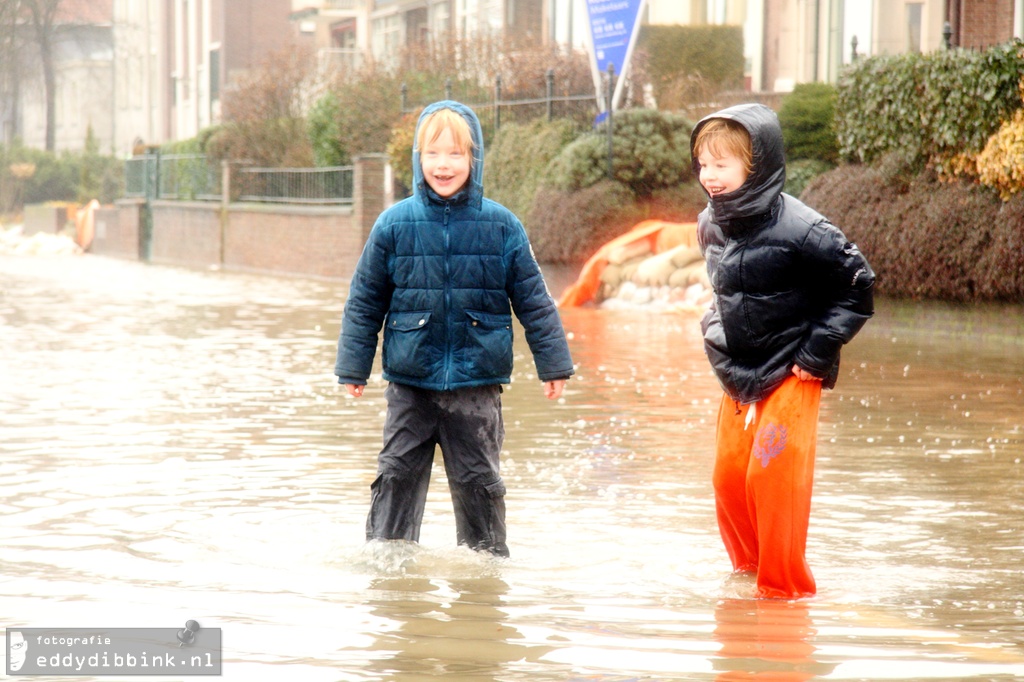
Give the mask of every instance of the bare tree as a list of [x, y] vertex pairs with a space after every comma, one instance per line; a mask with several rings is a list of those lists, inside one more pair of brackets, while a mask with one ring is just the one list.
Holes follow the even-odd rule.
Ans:
[[56, 27], [55, 19], [63, 0], [19, 0], [29, 13], [39, 51], [43, 73], [46, 117], [45, 130], [45, 150], [51, 152], [55, 151], [56, 132], [55, 117], [56, 78], [54, 58], [54, 48]]
[[0, 0], [0, 125], [4, 126], [0, 131], [0, 142], [9, 141], [15, 132], [13, 125], [13, 117], [16, 110], [20, 76], [19, 69], [21, 62], [19, 58], [20, 20], [22, 11], [21, 0]]

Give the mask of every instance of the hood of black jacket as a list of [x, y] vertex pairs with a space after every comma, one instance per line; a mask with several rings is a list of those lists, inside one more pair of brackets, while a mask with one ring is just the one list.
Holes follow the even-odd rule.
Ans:
[[724, 109], [701, 119], [693, 129], [690, 143], [692, 160], [695, 176], [699, 178], [700, 166], [694, 147], [694, 143], [700, 131], [707, 122], [714, 119], [728, 119], [738, 122], [748, 131], [752, 146], [752, 172], [740, 188], [727, 194], [713, 197], [708, 195], [711, 219], [728, 233], [735, 233], [764, 222], [776, 206], [785, 185], [785, 158], [782, 132], [777, 115], [769, 108], [761, 104], [741, 104]]

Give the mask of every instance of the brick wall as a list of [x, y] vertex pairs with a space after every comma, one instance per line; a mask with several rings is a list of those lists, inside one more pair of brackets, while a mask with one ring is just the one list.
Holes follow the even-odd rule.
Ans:
[[103, 207], [95, 211], [94, 236], [89, 252], [97, 254], [132, 259], [139, 259], [139, 232], [143, 202], [139, 200], [120, 200], [116, 205]]
[[1014, 0], [960, 0], [951, 7], [954, 41], [959, 47], [970, 48], [984, 48], [1006, 42], [1013, 37]]
[[361, 227], [353, 219], [353, 211], [350, 207], [327, 208], [312, 208], [292, 207], [283, 211], [278, 207], [235, 204], [229, 210], [229, 217], [224, 236], [224, 269], [249, 270], [288, 273], [299, 273], [318, 277], [345, 278], [351, 276], [365, 241]]
[[355, 224], [360, 229], [365, 240], [379, 215], [385, 208], [386, 192], [380, 189], [386, 187], [386, 154], [368, 154], [356, 158], [354, 162], [355, 168], [353, 183], [353, 194], [357, 199], [353, 207]]
[[153, 225], [151, 255], [151, 261], [155, 263], [184, 264], [200, 266], [221, 265], [220, 203], [159, 200], [151, 203]]
[[[355, 160], [354, 199], [352, 206], [309, 206], [278, 204], [232, 203], [225, 206], [217, 202], [159, 200], [151, 202], [152, 232], [149, 257], [152, 262], [197, 267], [219, 266], [227, 270], [253, 271], [346, 279], [351, 276], [370, 230], [386, 202], [385, 179], [386, 158], [382, 155], [369, 155]], [[103, 207], [97, 213], [97, 230], [90, 251], [98, 254], [142, 259], [145, 210], [144, 200], [121, 200], [113, 207]]]

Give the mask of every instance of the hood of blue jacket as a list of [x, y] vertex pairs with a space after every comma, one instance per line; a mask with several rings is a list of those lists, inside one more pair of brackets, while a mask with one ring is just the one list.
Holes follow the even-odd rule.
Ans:
[[453, 100], [444, 100], [428, 105], [422, 112], [417, 123], [412, 156], [413, 184], [413, 194], [425, 202], [431, 201], [441, 203], [446, 202], [429, 187], [422, 172], [419, 149], [416, 142], [419, 137], [419, 131], [426, 117], [441, 109], [448, 108], [460, 114], [468, 123], [473, 143], [472, 164], [468, 184], [448, 200], [455, 202], [467, 201], [473, 203], [479, 203], [483, 196], [483, 177], [484, 143], [482, 130], [478, 117], [470, 107]]
[[713, 221], [726, 229], [739, 227], [749, 219], [757, 220], [770, 212], [783, 191], [785, 183], [785, 160], [782, 130], [777, 116], [774, 111], [762, 104], [741, 104], [721, 110], [700, 120], [691, 133], [691, 154], [695, 177], [699, 178], [700, 165], [693, 147], [699, 132], [707, 122], [713, 119], [729, 119], [740, 123], [748, 132], [751, 140], [753, 156], [753, 170], [741, 187], [727, 194], [708, 198]]

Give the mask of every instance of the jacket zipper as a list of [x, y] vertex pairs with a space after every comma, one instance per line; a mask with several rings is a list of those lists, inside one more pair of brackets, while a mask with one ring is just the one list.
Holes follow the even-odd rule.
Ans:
[[445, 335], [444, 373], [442, 390], [449, 390], [452, 352], [450, 345], [452, 336], [450, 326], [451, 322], [449, 312], [451, 308], [450, 273], [450, 241], [449, 222], [451, 211], [451, 203], [446, 201], [445, 203], [443, 224], [444, 242], [444, 305], [443, 316]]

